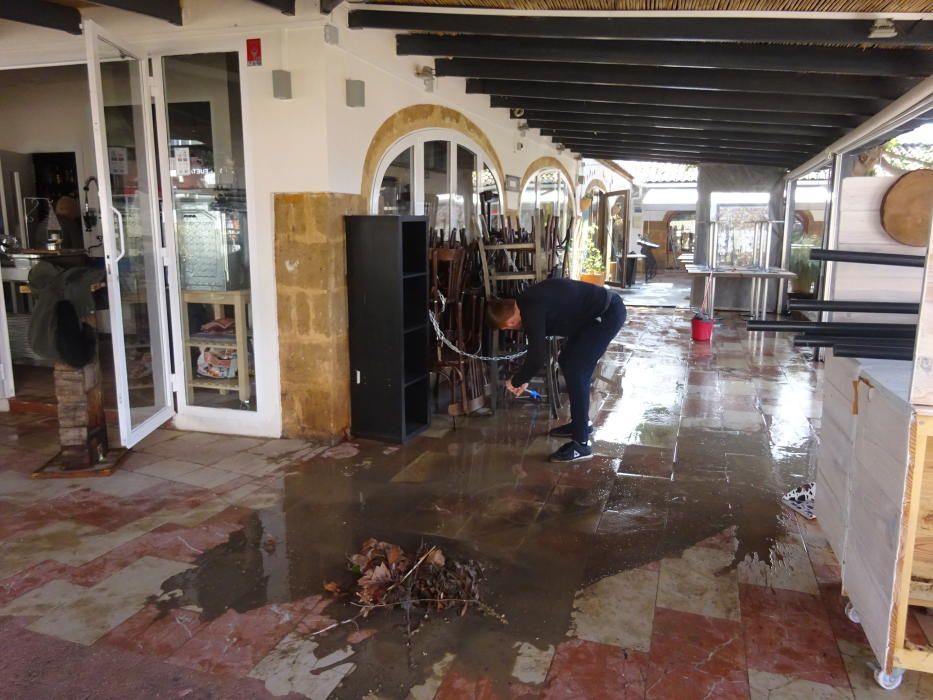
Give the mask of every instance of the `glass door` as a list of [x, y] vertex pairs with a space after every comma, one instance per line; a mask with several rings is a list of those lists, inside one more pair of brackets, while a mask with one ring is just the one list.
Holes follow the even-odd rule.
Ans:
[[616, 278], [608, 280], [627, 287], [631, 280], [627, 279], [632, 275], [628, 269], [629, 238], [628, 209], [628, 191], [616, 191], [607, 194], [605, 212], [607, 221], [606, 225], [608, 241], [609, 260], [616, 262]]
[[92, 21], [84, 20], [90, 94], [112, 338], [113, 361], [121, 443], [130, 448], [173, 416], [168, 340], [165, 281], [155, 168], [156, 161], [152, 125], [152, 101], [149, 88], [148, 58], [119, 42]]

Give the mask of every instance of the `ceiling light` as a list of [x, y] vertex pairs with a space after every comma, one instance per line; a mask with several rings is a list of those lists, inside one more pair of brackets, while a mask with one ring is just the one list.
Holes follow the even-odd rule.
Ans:
[[873, 24], [869, 32], [869, 38], [874, 39], [892, 39], [897, 37], [898, 33], [897, 28], [891, 19], [876, 19]]

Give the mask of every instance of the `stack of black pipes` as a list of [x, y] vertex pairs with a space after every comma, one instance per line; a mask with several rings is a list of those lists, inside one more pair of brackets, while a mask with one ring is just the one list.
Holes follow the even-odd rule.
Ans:
[[[795, 346], [820, 348], [831, 347], [836, 356], [885, 359], [913, 360], [917, 324], [842, 322], [749, 320], [748, 331], [773, 331], [798, 333], [794, 339]], [[919, 303], [866, 301], [837, 301], [793, 299], [789, 301], [789, 309], [800, 311], [900, 314], [919, 314]], [[810, 260], [924, 268], [925, 256], [817, 249], [810, 251]]]

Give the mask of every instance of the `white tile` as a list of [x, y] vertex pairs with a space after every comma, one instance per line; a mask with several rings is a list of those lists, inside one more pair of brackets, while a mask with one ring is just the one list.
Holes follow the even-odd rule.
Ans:
[[318, 642], [293, 632], [285, 636], [273, 650], [250, 672], [249, 676], [264, 681], [267, 690], [274, 695], [280, 696], [295, 692], [313, 700], [326, 700], [347, 674], [353, 671], [355, 665], [348, 661], [353, 653], [350, 647], [336, 650], [320, 658], [315, 653], [319, 646]]
[[411, 688], [407, 696], [406, 700], [433, 700], [435, 697], [449, 669], [456, 657], [453, 653], [447, 652], [439, 661], [432, 665], [430, 674], [424, 682]]
[[555, 653], [555, 646], [549, 645], [543, 649], [526, 642], [517, 643], [513, 646], [517, 648], [517, 654], [511, 675], [521, 682], [536, 685], [544, 683]]
[[188, 564], [147, 556], [141, 558], [87, 590], [81, 596], [41, 617], [29, 626], [30, 630], [88, 646], [143, 608], [148, 596], [159, 593], [162, 581], [190, 567]]
[[95, 478], [86, 480], [86, 485], [94, 491], [117, 497], [125, 497], [133, 495], [153, 486], [163, 483], [161, 479], [141, 473], [122, 470], [118, 470], [108, 477]]
[[163, 460], [150, 464], [138, 467], [135, 472], [165, 479], [177, 481], [184, 475], [201, 468], [201, 465], [191, 462], [174, 459], [163, 459]]
[[749, 669], [750, 695], [750, 700], [852, 700], [854, 696], [850, 688], [835, 687], [828, 685], [766, 672]]
[[649, 650], [658, 585], [658, 572], [635, 569], [607, 577], [579, 591], [575, 599], [569, 636], [590, 641], [643, 651]]
[[740, 620], [738, 579], [735, 570], [727, 570], [733, 559], [733, 552], [710, 547], [693, 547], [683, 551], [682, 556], [662, 559], [657, 601], [657, 606], [720, 619]]
[[782, 542], [777, 544], [773, 556], [774, 562], [766, 562], [759, 559], [747, 559], [739, 564], [738, 573], [740, 583], [757, 585], [818, 595], [819, 589], [807, 551], [802, 544]]
[[42, 616], [62, 605], [70, 602], [86, 592], [87, 588], [62, 580], [52, 580], [41, 586], [26, 593], [0, 608], [0, 615], [21, 616]]
[[235, 473], [212, 467], [201, 467], [201, 468], [182, 474], [174, 478], [175, 481], [203, 488], [213, 488], [232, 480], [240, 477], [240, 475]]
[[239, 452], [241, 453], [226, 456], [210, 466], [215, 469], [219, 469], [242, 475], [258, 477], [280, 468], [278, 462], [270, 458], [250, 452]]

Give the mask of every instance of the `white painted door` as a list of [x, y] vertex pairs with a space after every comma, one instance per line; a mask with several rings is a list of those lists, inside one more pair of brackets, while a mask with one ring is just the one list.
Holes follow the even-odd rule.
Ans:
[[159, 211], [148, 58], [115, 38], [92, 21], [84, 20], [89, 82], [112, 337], [113, 360], [121, 441], [126, 448], [134, 445], [173, 416], [162, 237]]

